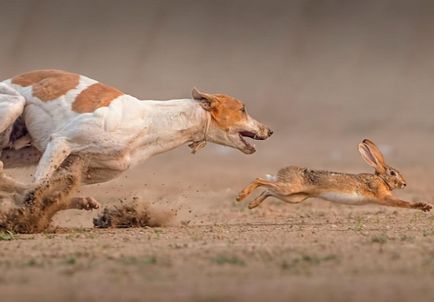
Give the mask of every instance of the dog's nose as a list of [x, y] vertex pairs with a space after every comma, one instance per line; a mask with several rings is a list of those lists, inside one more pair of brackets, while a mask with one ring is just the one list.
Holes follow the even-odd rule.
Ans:
[[268, 136], [270, 137], [274, 132], [270, 129], [268, 129]]
[[402, 186], [403, 188], [406, 187], [406, 183], [403, 183]]

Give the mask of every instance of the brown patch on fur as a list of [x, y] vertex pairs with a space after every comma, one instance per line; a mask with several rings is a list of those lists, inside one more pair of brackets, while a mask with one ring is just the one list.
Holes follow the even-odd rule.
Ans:
[[225, 95], [212, 95], [215, 103], [211, 111], [211, 115], [213, 119], [218, 125], [221, 128], [227, 130], [239, 123], [245, 122], [247, 118], [246, 112], [244, 110], [244, 104], [239, 100], [233, 97]]
[[[202, 106], [205, 110], [209, 111], [214, 122], [221, 128], [225, 130], [229, 130], [232, 127], [238, 124], [241, 124], [247, 120], [247, 115], [244, 104], [239, 100], [231, 96], [220, 94], [210, 94], [201, 92], [194, 88], [192, 92], [193, 98], [202, 102]], [[204, 103], [203, 100], [207, 100]]]
[[50, 101], [66, 94], [70, 90], [78, 86], [80, 77], [78, 74], [57, 70], [37, 70], [25, 73], [12, 78], [12, 83], [25, 87], [32, 86], [32, 95], [39, 98], [43, 102]]
[[136, 198], [133, 202], [126, 204], [122, 204], [119, 206], [115, 206], [108, 208], [104, 208], [103, 212], [98, 217], [93, 220], [94, 227], [99, 228], [120, 228], [143, 227], [160, 227], [168, 224], [172, 220], [174, 213], [168, 210], [158, 209], [152, 208], [149, 203], [138, 201]]
[[114, 88], [105, 85], [101, 83], [96, 83], [83, 90], [76, 98], [76, 99], [72, 105], [72, 110], [79, 113], [92, 112], [101, 107], [107, 106], [116, 98], [124, 94], [124, 93]]

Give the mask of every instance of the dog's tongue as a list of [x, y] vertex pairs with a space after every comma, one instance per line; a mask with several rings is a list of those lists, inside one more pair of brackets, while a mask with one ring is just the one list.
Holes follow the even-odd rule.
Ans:
[[253, 139], [257, 139], [257, 135], [255, 133], [247, 131], [241, 131], [240, 134], [241, 136], [248, 137]]

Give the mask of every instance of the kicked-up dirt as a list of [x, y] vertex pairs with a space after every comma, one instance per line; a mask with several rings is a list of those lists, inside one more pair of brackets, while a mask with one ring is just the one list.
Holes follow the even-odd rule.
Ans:
[[[151, 181], [142, 183], [139, 177], [145, 169], [138, 169], [110, 186], [100, 185], [88, 187], [79, 193], [86, 195], [92, 194], [109, 209], [88, 212], [73, 210], [61, 212], [55, 217], [53, 225], [45, 233], [29, 235], [1, 234], [4, 240], [0, 241], [0, 287], [4, 301], [23, 301], [31, 297], [40, 301], [96, 301], [102, 299], [108, 301], [142, 301], [144, 296], [151, 301], [262, 301], [266, 299], [308, 301], [430, 301], [434, 294], [434, 213], [374, 206], [344, 206], [314, 199], [298, 205], [290, 205], [270, 199], [255, 210], [247, 210], [247, 202], [241, 204], [234, 201], [238, 189], [251, 179], [233, 172], [215, 171], [225, 174], [225, 181], [219, 180], [214, 175], [198, 176], [200, 169], [193, 164], [213, 153], [212, 149], [197, 156], [188, 156], [187, 150], [176, 152], [186, 160], [174, 162], [173, 169], [184, 172], [177, 174], [170, 183], [164, 180], [172, 174], [169, 169], [156, 170], [166, 159], [151, 161], [148, 168], [154, 171]], [[153, 212], [148, 209], [154, 209], [158, 214], [153, 226], [163, 223], [163, 227], [115, 228], [92, 228], [92, 218], [96, 224], [109, 221], [108, 217], [127, 220], [115, 220], [120, 227], [149, 223]], [[419, 184], [408, 190], [398, 194], [412, 200], [424, 200], [432, 194], [431, 190], [424, 191], [426, 182], [421, 178]], [[421, 171], [406, 168], [412, 183]], [[145, 197], [154, 202], [137, 207], [131, 205]], [[122, 203], [114, 195], [122, 193], [133, 196]], [[221, 158], [222, 164], [231, 166], [234, 161]], [[271, 171], [258, 164], [260, 171]], [[247, 160], [240, 164], [248, 170]], [[235, 185], [227, 186], [226, 181]]]
[[[252, 210], [247, 209], [248, 200], [242, 203], [235, 202], [236, 194], [251, 181], [289, 165], [346, 172], [373, 172], [360, 158], [356, 146], [364, 138], [371, 138], [385, 154], [386, 162], [400, 171], [407, 181], [407, 189], [395, 192], [402, 199], [434, 203], [434, 118], [434, 55], [434, 6], [432, 0], [316, 1], [300, 0], [238, 1], [87, 1], [0, 1], [0, 54], [1, 80], [37, 68], [59, 68], [87, 75], [135, 96], [146, 99], [188, 98], [193, 86], [212, 93], [227, 93], [245, 101], [249, 114], [270, 126], [275, 132], [269, 140], [257, 143], [257, 152], [249, 156], [211, 144], [193, 156], [187, 146], [158, 156], [109, 183], [77, 188], [76, 196], [94, 197], [102, 206], [94, 211], [67, 210], [57, 213], [49, 227], [39, 234], [0, 233], [0, 301], [244, 301], [434, 301], [434, 213], [369, 205], [360, 207], [340, 205], [314, 199], [293, 206], [271, 199]], [[24, 158], [17, 155], [19, 166], [8, 167], [7, 173], [23, 182], [30, 182], [35, 169], [21, 167], [39, 155]], [[141, 225], [150, 221], [154, 227], [124, 228], [93, 228], [93, 219], [120, 226]], [[148, 202], [145, 212], [123, 207], [135, 198]], [[163, 220], [153, 213], [169, 213]], [[142, 212], [141, 219], [130, 219]]]

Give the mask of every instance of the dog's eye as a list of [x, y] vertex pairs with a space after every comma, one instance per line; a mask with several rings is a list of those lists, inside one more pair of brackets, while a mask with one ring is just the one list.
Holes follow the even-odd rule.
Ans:
[[390, 175], [392, 176], [396, 176], [396, 175], [395, 171], [390, 171]]

